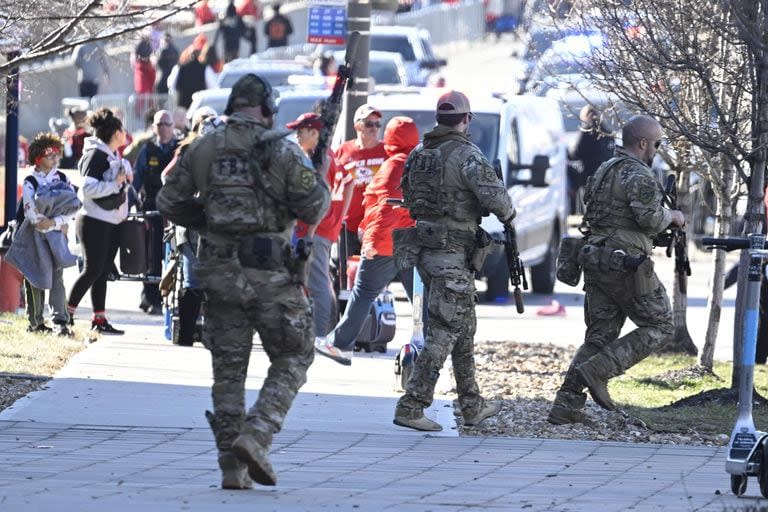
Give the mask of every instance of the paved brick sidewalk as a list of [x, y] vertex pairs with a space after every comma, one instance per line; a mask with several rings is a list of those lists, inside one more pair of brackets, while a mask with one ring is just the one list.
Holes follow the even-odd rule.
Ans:
[[724, 449], [500, 438], [464, 438], [299, 431], [286, 431], [277, 436], [272, 455], [279, 479], [276, 488], [260, 488], [249, 491], [220, 491], [210, 431], [199, 429], [105, 427], [3, 421], [0, 426], [0, 511], [66, 510], [83, 511], [257, 510], [261, 511], [338, 510], [458, 511], [463, 510], [591, 510], [609, 511], [638, 510], [722, 510], [740, 505], [757, 504], [751, 499], [737, 499], [727, 491], [728, 480], [723, 468]]

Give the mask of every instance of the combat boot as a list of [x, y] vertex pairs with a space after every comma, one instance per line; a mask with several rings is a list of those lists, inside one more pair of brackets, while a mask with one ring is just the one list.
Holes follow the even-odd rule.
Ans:
[[247, 465], [249, 475], [252, 480], [262, 485], [268, 486], [272, 486], [276, 485], [276, 476], [269, 460], [267, 448], [259, 442], [258, 437], [260, 433], [252, 428], [246, 426], [241, 432], [232, 444], [232, 450], [239, 461]]
[[486, 401], [481, 409], [477, 413], [470, 417], [464, 417], [464, 426], [476, 426], [484, 420], [499, 413], [501, 411], [502, 405], [500, 401]]
[[248, 467], [243, 463], [238, 460], [234, 453], [230, 451], [220, 451], [218, 457], [219, 466], [222, 472], [222, 483], [221, 485], [223, 489], [239, 490], [252, 489], [253, 483], [248, 473]]
[[435, 432], [442, 431], [443, 427], [438, 423], [429, 419], [422, 414], [417, 416], [417, 413], [401, 413], [397, 411], [393, 423], [396, 425], [406, 427], [421, 431]]
[[547, 420], [550, 423], [556, 425], [562, 425], [576, 423], [581, 423], [591, 427], [595, 427], [595, 422], [591, 419], [582, 411], [572, 409], [558, 405], [553, 405], [549, 413]]
[[590, 360], [579, 366], [576, 371], [587, 387], [593, 399], [598, 405], [607, 410], [612, 411], [618, 408], [610, 396], [607, 387], [608, 379], [599, 375], [591, 369], [594, 365], [590, 365]]

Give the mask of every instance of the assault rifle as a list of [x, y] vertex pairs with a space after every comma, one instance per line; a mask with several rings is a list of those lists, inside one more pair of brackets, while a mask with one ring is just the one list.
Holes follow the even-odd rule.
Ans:
[[329, 98], [324, 103], [320, 115], [324, 122], [320, 132], [318, 143], [312, 157], [312, 161], [316, 169], [320, 169], [341, 112], [344, 91], [354, 80], [352, 63], [354, 62], [357, 51], [359, 36], [359, 32], [355, 31], [349, 35], [344, 63], [338, 67], [336, 78]]
[[[506, 259], [510, 277], [510, 282], [514, 288], [513, 293], [517, 312], [521, 314], [524, 312], [524, 305], [522, 295], [520, 288], [521, 282], [524, 290], [528, 290], [528, 285], [523, 264], [519, 254], [516, 237], [516, 231], [513, 223], [504, 224], [504, 238], [503, 242]], [[503, 181], [501, 165], [500, 160], [496, 159], [494, 162], [494, 169], [498, 178]]]
[[[659, 245], [666, 246], [666, 253], [667, 257], [672, 257], [673, 249], [675, 256], [675, 270], [678, 280], [680, 292], [687, 295], [687, 277], [691, 276], [691, 270], [687, 252], [688, 248], [687, 237], [685, 230], [681, 227], [670, 225], [670, 227], [657, 238], [664, 241]], [[676, 175], [668, 175], [665, 188], [665, 198], [668, 205], [671, 209], [679, 209], [677, 204], [678, 196], [677, 198]]]

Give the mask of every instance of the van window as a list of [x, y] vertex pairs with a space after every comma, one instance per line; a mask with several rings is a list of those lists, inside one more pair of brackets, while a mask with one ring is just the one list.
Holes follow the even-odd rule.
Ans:
[[[471, 139], [479, 148], [487, 159], [492, 162], [496, 158], [498, 153], [499, 125], [499, 115], [486, 113], [475, 114], [469, 126], [469, 134]], [[419, 131], [420, 137], [423, 138], [424, 133], [432, 130], [436, 124], [434, 111], [390, 110], [382, 109], [382, 125], [385, 126], [388, 121], [396, 116], [407, 116], [413, 119], [417, 126]], [[378, 135], [383, 136], [383, 127], [382, 132]]]
[[415, 55], [407, 36], [371, 35], [370, 42], [370, 51], [382, 51], [398, 53], [401, 55], [404, 61], [412, 62], [416, 60]]

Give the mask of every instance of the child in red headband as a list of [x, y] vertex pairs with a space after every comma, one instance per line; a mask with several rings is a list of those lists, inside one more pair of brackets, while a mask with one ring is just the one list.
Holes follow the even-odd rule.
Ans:
[[[23, 219], [29, 220], [39, 232], [59, 230], [66, 234], [70, 219], [60, 216], [49, 218], [38, 212], [35, 203], [35, 192], [42, 184], [50, 185], [59, 182], [70, 184], [66, 175], [57, 169], [65, 145], [55, 133], [39, 133], [29, 145], [28, 157], [32, 167], [31, 172], [24, 180], [22, 191], [22, 205]], [[63, 281], [63, 269], [59, 268], [53, 271], [53, 284], [49, 294], [49, 303], [53, 311], [54, 328], [47, 326], [44, 319], [45, 299], [45, 290], [33, 287], [25, 278], [26, 310], [29, 322], [28, 331], [44, 334], [54, 332], [61, 336], [72, 336], [69, 326], [69, 316], [66, 306], [66, 292]]]

